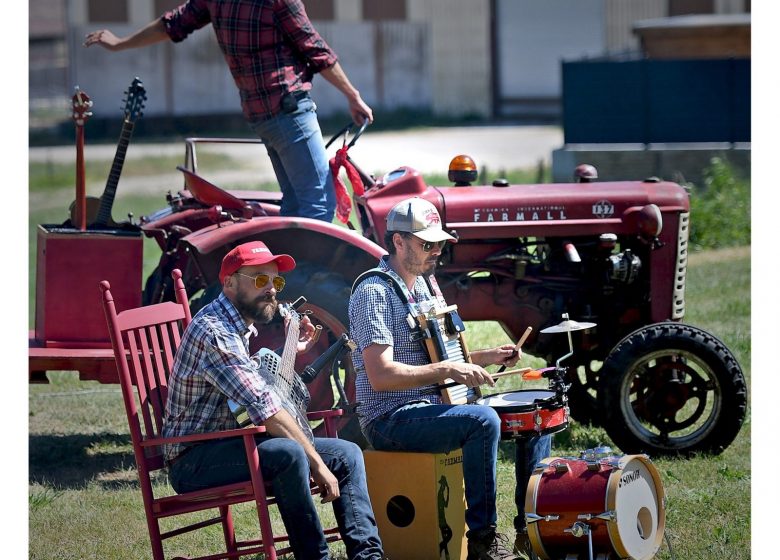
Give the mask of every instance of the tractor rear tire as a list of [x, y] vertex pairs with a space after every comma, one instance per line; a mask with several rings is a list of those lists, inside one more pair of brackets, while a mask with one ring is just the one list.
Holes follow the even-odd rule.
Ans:
[[[316, 324], [323, 324], [323, 339], [327, 332], [328, 346], [337, 340], [342, 333], [348, 333], [349, 322], [348, 315], [348, 306], [351, 289], [351, 283], [342, 275], [325, 269], [322, 264], [305, 261], [298, 261], [295, 269], [284, 276], [287, 282], [283, 295], [285, 300], [293, 301], [302, 295], [308, 299], [303, 309], [311, 311], [310, 319]], [[336, 404], [331, 378], [327, 371], [323, 371], [309, 387], [311, 398], [310, 410], [319, 410], [331, 408]], [[369, 444], [363, 435], [355, 412], [348, 407], [338, 424], [338, 438], [352, 441], [364, 449]], [[349, 403], [336, 403], [355, 405], [355, 373], [351, 358], [347, 355], [342, 361], [344, 371], [343, 388]]]
[[689, 456], [695, 453], [719, 454], [735, 440], [745, 419], [748, 401], [746, 381], [737, 360], [721, 340], [704, 330], [685, 324], [666, 322], [643, 327], [623, 338], [608, 355], [600, 372], [599, 393], [605, 429], [616, 445], [625, 453], [646, 453], [651, 455]]

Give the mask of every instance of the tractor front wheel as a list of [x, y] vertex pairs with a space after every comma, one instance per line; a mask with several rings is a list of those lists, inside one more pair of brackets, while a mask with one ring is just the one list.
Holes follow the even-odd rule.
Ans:
[[702, 329], [678, 323], [668, 322], [650, 325], [631, 333], [618, 343], [605, 360], [599, 376], [599, 400], [602, 406], [604, 426], [610, 437], [625, 453], [647, 453], [653, 455], [690, 455], [698, 452], [719, 454], [736, 438], [745, 418], [747, 407], [747, 388], [743, 373], [734, 356], [720, 340]]

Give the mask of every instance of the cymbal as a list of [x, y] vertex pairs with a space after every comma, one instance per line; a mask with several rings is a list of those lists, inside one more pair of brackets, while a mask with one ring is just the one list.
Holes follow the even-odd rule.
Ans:
[[540, 333], [560, 333], [581, 330], [585, 330], [596, 326], [596, 323], [588, 322], [578, 322], [574, 320], [565, 320], [557, 325], [551, 326], [540, 331]]

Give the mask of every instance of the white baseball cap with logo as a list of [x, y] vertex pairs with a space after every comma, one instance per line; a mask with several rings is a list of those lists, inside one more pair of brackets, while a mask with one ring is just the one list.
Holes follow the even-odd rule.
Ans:
[[422, 240], [431, 242], [448, 241], [457, 242], [456, 238], [443, 230], [440, 216], [435, 206], [430, 202], [419, 197], [415, 197], [398, 202], [389, 212], [386, 218], [387, 231], [411, 233]]

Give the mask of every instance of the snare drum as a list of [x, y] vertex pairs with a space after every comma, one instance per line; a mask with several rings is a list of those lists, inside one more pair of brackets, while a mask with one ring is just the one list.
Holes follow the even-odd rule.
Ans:
[[568, 427], [569, 413], [568, 407], [556, 392], [547, 390], [522, 390], [488, 395], [474, 402], [488, 406], [496, 410], [501, 421], [501, 435], [502, 439], [550, 434], [564, 430]]
[[553, 559], [575, 557], [589, 559], [589, 537], [592, 542], [592, 558], [629, 558], [635, 560], [647, 560], [653, 558], [661, 545], [665, 524], [664, 490], [658, 471], [645, 455], [624, 455], [598, 459], [548, 458], [539, 463], [530, 479], [526, 494], [525, 507], [529, 539], [536, 554], [543, 559]]

